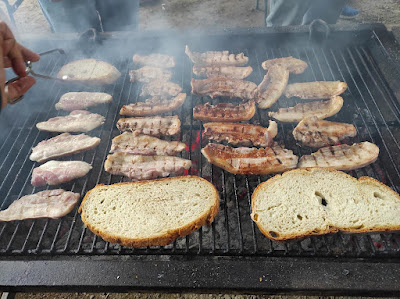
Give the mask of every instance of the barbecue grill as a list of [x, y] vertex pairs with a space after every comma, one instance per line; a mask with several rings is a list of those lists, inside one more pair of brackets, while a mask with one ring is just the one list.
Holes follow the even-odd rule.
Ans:
[[[201, 122], [193, 119], [192, 110], [195, 105], [207, 102], [209, 98], [190, 95], [191, 63], [184, 53], [184, 47], [187, 43], [193, 51], [228, 50], [237, 53], [244, 52], [254, 70], [248, 80], [259, 83], [266, 72], [260, 67], [263, 60], [292, 55], [306, 61], [309, 66], [304, 74], [291, 76], [290, 81], [340, 80], [348, 83], [349, 87], [344, 94], [344, 108], [331, 120], [352, 123], [357, 127], [357, 136], [353, 142], [371, 141], [380, 147], [379, 159], [371, 165], [351, 172], [354, 177], [372, 176], [400, 193], [400, 104], [395, 95], [399, 90], [398, 48], [394, 38], [381, 23], [343, 27], [338, 25], [330, 26], [329, 37], [322, 39], [310, 37], [309, 27], [265, 28], [222, 30], [211, 33], [198, 32], [194, 33], [150, 32], [101, 34], [86, 40], [59, 34], [51, 38], [27, 37], [25, 44], [38, 52], [60, 47], [67, 51], [65, 55], [54, 53], [48, 55], [34, 66], [38, 73], [54, 76], [65, 63], [79, 58], [92, 57], [113, 63], [123, 74], [115, 84], [96, 88], [40, 79], [20, 103], [3, 111], [0, 116], [0, 208], [4, 209], [21, 196], [44, 190], [30, 186], [31, 170], [38, 165], [28, 159], [32, 146], [56, 134], [37, 131], [36, 123], [64, 113], [55, 110], [54, 105], [63, 93], [71, 91], [102, 91], [114, 95], [112, 104], [91, 110], [106, 117], [106, 123], [88, 134], [102, 138], [97, 149], [65, 158], [86, 161], [94, 166], [86, 177], [61, 185], [64, 189], [78, 192], [83, 196], [98, 183], [109, 184], [127, 180], [119, 176], [113, 176], [103, 170], [103, 164], [110, 148], [112, 138], [119, 134], [116, 125], [122, 105], [137, 101], [141, 85], [129, 81], [129, 70], [133, 68], [132, 53], [146, 54], [159, 52], [173, 55], [177, 61], [173, 81], [181, 84], [188, 97], [185, 103], [177, 112], [182, 122], [182, 133], [176, 138], [188, 144], [181, 157], [193, 160], [193, 166], [187, 173], [201, 176], [211, 181], [218, 189], [221, 201], [219, 213], [211, 226], [205, 227], [167, 246], [132, 249], [106, 242], [85, 228], [75, 207], [73, 211], [61, 219], [40, 219], [0, 223], [0, 288], [4, 290], [108, 290], [123, 291], [135, 289], [144, 290], [194, 291], [277, 292], [290, 293], [393, 295], [400, 295], [400, 233], [348, 234], [339, 233], [284, 242], [271, 241], [261, 234], [250, 217], [250, 198], [256, 186], [273, 176], [233, 175], [209, 164], [199, 151], [203, 145]], [[311, 149], [297, 145], [291, 134], [293, 124], [279, 124], [277, 140], [298, 155], [311, 154]], [[259, 110], [251, 122], [268, 127], [267, 113]], [[270, 110], [294, 105], [297, 101], [280, 99]], [[224, 100], [214, 98], [213, 104]]]

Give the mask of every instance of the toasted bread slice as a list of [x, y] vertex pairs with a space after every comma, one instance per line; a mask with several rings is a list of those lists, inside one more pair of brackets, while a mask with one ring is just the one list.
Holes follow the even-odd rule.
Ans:
[[94, 59], [83, 59], [79, 60], [73, 61], [63, 66], [58, 73], [57, 78], [65, 80], [98, 85], [105, 84], [111, 84], [115, 82], [121, 75], [119, 71], [112, 65], [106, 62]]
[[139, 247], [163, 245], [169, 244], [179, 237], [187, 235], [198, 229], [205, 224], [210, 224], [218, 213], [219, 205], [219, 195], [213, 184], [197, 176], [183, 176], [156, 180], [127, 183], [120, 183], [112, 185], [98, 185], [86, 194], [79, 209], [83, 221], [90, 230], [107, 241], [130, 247]]
[[340, 231], [355, 233], [396, 230], [400, 230], [400, 196], [389, 187], [370, 177], [362, 177], [357, 179], [343, 172], [330, 169], [313, 168], [311, 169], [300, 169], [292, 170], [276, 176], [259, 185], [252, 195], [252, 212], [251, 216], [262, 233], [269, 238], [275, 240], [283, 240], [313, 235], [318, 235]]

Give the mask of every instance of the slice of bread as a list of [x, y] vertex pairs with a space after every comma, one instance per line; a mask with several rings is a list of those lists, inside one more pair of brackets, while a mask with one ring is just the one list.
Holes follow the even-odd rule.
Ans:
[[112, 65], [106, 62], [94, 59], [83, 59], [79, 60], [73, 61], [63, 66], [58, 73], [57, 77], [64, 80], [86, 83], [93, 84], [111, 84], [115, 82], [121, 75], [119, 71]]
[[261, 232], [269, 238], [275, 240], [283, 240], [312, 235], [317, 235], [342, 231], [356, 233], [378, 231], [400, 230], [400, 196], [389, 187], [370, 177], [362, 177], [357, 179], [343, 172], [330, 169], [313, 168], [311, 169], [295, 169], [274, 177], [259, 185], [252, 195], [252, 211], [251, 218], [255, 221]]
[[187, 235], [198, 229], [205, 224], [210, 224], [218, 213], [219, 205], [219, 195], [213, 184], [197, 176], [182, 176], [155, 180], [125, 183], [119, 183], [112, 185], [98, 185], [86, 194], [79, 209], [82, 220], [89, 229], [107, 241], [130, 247], [139, 247], [163, 245], [169, 244], [179, 237]]

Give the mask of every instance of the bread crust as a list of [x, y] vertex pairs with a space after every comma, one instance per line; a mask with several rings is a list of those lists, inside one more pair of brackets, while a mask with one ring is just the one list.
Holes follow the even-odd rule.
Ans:
[[[336, 170], [331, 168], [306, 168], [302, 169], [296, 169], [288, 171], [282, 174], [277, 175], [270, 179], [258, 185], [254, 191], [252, 195], [251, 202], [251, 210], [254, 211], [255, 199], [261, 191], [262, 188], [266, 185], [270, 185], [274, 182], [281, 179], [281, 177], [294, 173], [298, 173], [299, 176], [305, 175], [309, 172], [318, 171], [323, 171], [334, 172], [348, 179], [361, 183], [365, 183], [378, 186], [384, 189], [389, 193], [393, 194], [400, 202], [400, 195], [392, 189], [379, 181], [373, 178], [369, 177], [365, 177], [355, 178], [341, 171]], [[329, 227], [325, 230], [309, 231], [305, 233], [293, 234], [286, 234], [283, 236], [273, 236], [260, 225], [253, 217], [253, 213], [252, 211], [251, 217], [258, 227], [262, 234], [271, 239], [277, 241], [284, 241], [290, 239], [295, 239], [302, 238], [314, 235], [319, 235], [331, 233], [335, 233], [341, 231], [351, 233], [381, 232], [388, 231], [395, 231], [400, 230], [400, 225], [391, 227], [385, 226], [378, 226], [371, 228], [343, 228], [339, 229], [335, 227]]]
[[83, 207], [88, 197], [92, 191], [100, 187], [108, 185], [100, 184], [96, 185], [95, 187], [86, 193], [78, 210], [81, 214], [81, 218], [86, 227], [88, 227], [92, 232], [101, 237], [106, 241], [113, 243], [117, 243], [124, 246], [131, 247], [163, 246], [165, 246], [173, 242], [176, 238], [188, 235], [206, 224], [209, 225], [214, 219], [218, 213], [219, 207], [219, 195], [217, 190], [213, 184], [201, 177], [188, 175], [189, 176], [183, 176], [135, 182], [125, 182], [113, 184], [112, 186], [135, 184], [136, 185], [141, 185], [156, 182], [168, 181], [184, 179], [197, 179], [208, 183], [214, 191], [214, 203], [210, 209], [196, 220], [181, 227], [175, 230], [172, 230], [165, 234], [148, 238], [140, 238], [136, 239], [132, 238], [123, 238], [109, 234], [98, 229], [89, 223], [85, 217], [85, 213], [83, 211]]

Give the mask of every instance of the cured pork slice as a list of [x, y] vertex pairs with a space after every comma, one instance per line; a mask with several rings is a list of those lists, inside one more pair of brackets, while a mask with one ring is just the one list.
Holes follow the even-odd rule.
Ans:
[[216, 105], [212, 105], [209, 103], [202, 105], [198, 105], [193, 108], [193, 114], [194, 118], [204, 121], [209, 121], [230, 122], [250, 120], [254, 116], [256, 109], [254, 101], [246, 101], [248, 102], [236, 105], [231, 103], [220, 103]]
[[44, 122], [40, 122], [36, 124], [37, 129], [41, 131], [56, 132], [87, 132], [92, 130], [100, 126], [105, 122], [105, 118], [98, 114], [91, 113], [87, 111], [83, 110], [73, 110], [70, 114], [66, 116], [62, 116], [51, 118]]
[[316, 167], [329, 168], [348, 171], [364, 167], [376, 161], [379, 154], [379, 149], [375, 144], [368, 142], [363, 142], [361, 143], [356, 143], [350, 146], [346, 144], [321, 148], [316, 152], [309, 155], [302, 156], [299, 161], [298, 168]]
[[212, 77], [224, 77], [238, 79], [243, 79], [247, 77], [251, 74], [253, 70], [251, 66], [243, 67], [230, 66], [218, 65], [199, 65], [195, 64], [193, 67], [193, 73], [198, 76], [211, 78]]
[[267, 60], [262, 63], [262, 66], [264, 70], [268, 70], [272, 67], [277, 65], [286, 68], [290, 73], [295, 74], [300, 74], [304, 72], [308, 65], [305, 61], [290, 56], [288, 57], [279, 58]]
[[108, 156], [105, 162], [104, 167], [106, 171], [114, 175], [122, 175], [134, 180], [140, 180], [153, 179], [159, 177], [165, 177], [174, 174], [179, 174], [191, 167], [191, 162], [192, 161], [176, 157], [168, 156], [151, 156], [135, 155], [119, 152]]
[[234, 148], [218, 144], [209, 143], [201, 152], [207, 158], [208, 162], [217, 166], [233, 174], [258, 174], [263, 175], [283, 172], [297, 167], [298, 157], [290, 150], [284, 149], [282, 146], [276, 145], [266, 148], [250, 148], [244, 147]]
[[33, 194], [24, 196], [12, 203], [6, 210], [0, 211], [0, 221], [9, 221], [42, 218], [52, 218], [54, 219], [62, 217], [66, 215], [71, 211], [78, 201], [80, 197], [80, 194], [67, 191], [60, 189], [53, 190], [46, 190]]
[[159, 116], [149, 117], [123, 118], [119, 119], [117, 123], [117, 128], [121, 131], [129, 131], [137, 135], [142, 134], [154, 136], [159, 136], [163, 135], [170, 136], [178, 134], [180, 130], [181, 123], [177, 115], [173, 116], [169, 116], [163, 117]]
[[288, 82], [289, 76], [289, 71], [285, 68], [278, 65], [274, 65], [269, 68], [268, 73], [264, 77], [263, 81], [261, 82], [257, 88], [256, 95], [257, 104], [260, 109], [265, 109], [271, 107], [281, 96], [285, 90]]
[[42, 141], [35, 146], [32, 150], [32, 154], [30, 156], [30, 160], [35, 161], [42, 163], [48, 160], [70, 155], [81, 152], [89, 150], [98, 146], [100, 142], [100, 138], [95, 137], [91, 137], [84, 134], [76, 135], [72, 135], [68, 133], [64, 133], [47, 140]]
[[257, 85], [253, 82], [236, 79], [220, 77], [214, 77], [212, 78], [204, 79], [200, 80], [194, 79], [191, 80], [192, 92], [194, 94], [202, 96], [209, 96], [213, 98], [220, 96], [223, 97], [236, 98], [240, 98], [244, 100], [254, 100], [257, 88]]
[[98, 92], [69, 92], [62, 95], [58, 103], [55, 104], [55, 108], [58, 110], [67, 110], [65, 111], [81, 110], [101, 104], [108, 103], [112, 101], [112, 97], [110, 94]]
[[92, 169], [91, 165], [85, 162], [81, 161], [49, 161], [44, 164], [40, 166], [33, 169], [31, 183], [35, 187], [39, 186], [50, 185], [56, 185], [70, 181], [74, 179], [79, 178], [84, 176]]
[[202, 53], [192, 52], [186, 44], [185, 51], [186, 55], [191, 59], [193, 63], [200, 65], [211, 65], [213, 66], [218, 65], [222, 65], [239, 66], [244, 65], [248, 63], [248, 57], [245, 56], [244, 53], [234, 54], [230, 54], [229, 51], [209, 51]]
[[168, 96], [173, 97], [179, 94], [182, 90], [182, 88], [177, 84], [172, 82], [161, 80], [155, 80], [142, 86], [142, 90], [140, 95], [141, 97], [152, 96]]
[[113, 137], [110, 153], [118, 152], [122, 152], [139, 155], [175, 155], [182, 151], [186, 148], [186, 144], [181, 142], [175, 141], [167, 141], [146, 135], [135, 135], [129, 132], [124, 132], [124, 133], [114, 138]]
[[332, 121], [319, 120], [318, 117], [308, 117], [310, 118], [303, 119], [296, 127], [293, 131], [293, 135], [296, 140], [301, 142], [305, 145], [311, 147], [321, 147], [331, 145], [335, 145], [345, 138], [352, 137], [356, 136], [356, 129], [353, 125], [345, 123], [331, 122]]
[[127, 105], [122, 106], [120, 113], [121, 115], [132, 116], [147, 116], [156, 115], [167, 112], [175, 110], [182, 106], [185, 101], [186, 97], [186, 93], [180, 93], [172, 99], [167, 100], [161, 97], [154, 97], [144, 102], [139, 102]]
[[234, 123], [211, 122], [204, 124], [204, 128], [203, 137], [209, 140], [222, 141], [226, 141], [232, 145], [255, 146], [267, 147], [273, 144], [273, 139], [277, 134], [277, 124], [273, 121], [269, 121], [269, 127], [267, 128], [260, 126], [248, 124]]
[[347, 89], [347, 85], [345, 82], [335, 81], [314, 81], [316, 82], [311, 82], [295, 83], [287, 85], [284, 95], [288, 98], [293, 97], [297, 97], [303, 99], [328, 99], [339, 95], [343, 93]]
[[129, 73], [131, 82], [140, 81], [138, 82], [148, 83], [155, 80], [160, 80], [167, 81], [171, 79], [172, 75], [172, 73], [168, 70], [159, 67], [145, 66], [141, 68], [136, 70], [131, 70]]
[[326, 101], [317, 101], [304, 103], [300, 103], [292, 107], [286, 108], [281, 108], [276, 112], [269, 112], [268, 116], [273, 118], [282, 122], [299, 122], [303, 119], [309, 117], [315, 116], [319, 119], [323, 119], [334, 115], [339, 112], [343, 105], [343, 100], [340, 96], [336, 96]]
[[165, 68], [171, 68], [175, 67], [175, 61], [173, 57], [168, 55], [163, 54], [159, 54], [141, 55], [135, 54], [133, 57], [133, 61], [138, 64], [143, 65], [156, 67]]

